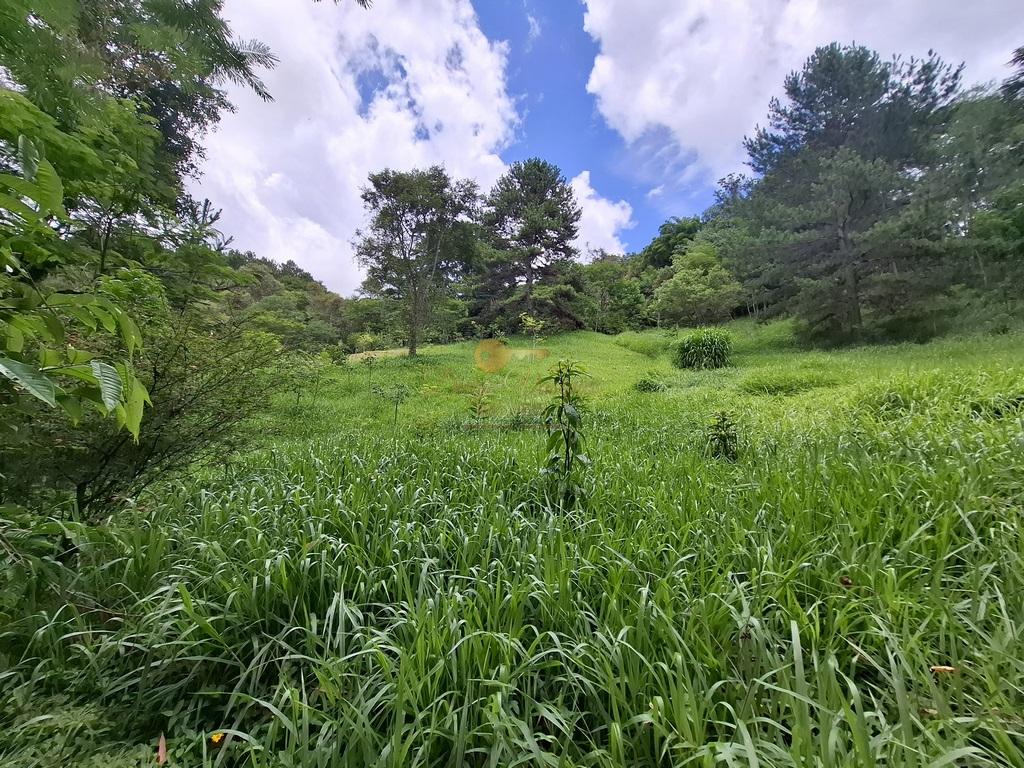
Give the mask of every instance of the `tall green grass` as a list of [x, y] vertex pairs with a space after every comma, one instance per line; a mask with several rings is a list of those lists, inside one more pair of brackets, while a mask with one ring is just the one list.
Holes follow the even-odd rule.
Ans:
[[[1023, 765], [1024, 631], [1024, 414], [1020, 408], [1024, 363], [1012, 339], [834, 353], [758, 352], [742, 338], [736, 370], [695, 373], [662, 370], [673, 386], [663, 392], [635, 393], [631, 384], [658, 362], [589, 333], [553, 340], [554, 354], [571, 352], [589, 366], [588, 451], [594, 462], [583, 505], [565, 512], [548, 508], [538, 475], [545, 440], [536, 430], [472, 429], [458, 421], [468, 401], [458, 374], [469, 347], [428, 350], [432, 363], [383, 362], [374, 375], [415, 386], [420, 398], [402, 405], [396, 430], [385, 403], [378, 410], [358, 371], [337, 373], [331, 396], [304, 416], [283, 403], [266, 416], [267, 447], [145, 496], [98, 529], [67, 528], [78, 554], [23, 572], [0, 632], [0, 765], [153, 765], [159, 734], [167, 736], [171, 765], [336, 766], [710, 766]], [[543, 362], [524, 361], [492, 379], [497, 409], [532, 409], [550, 395], [529, 383]], [[732, 409], [743, 446], [736, 462], [709, 460], [700, 441], [711, 410]], [[792, 368], [827, 372], [835, 386], [764, 392], [748, 383]]]

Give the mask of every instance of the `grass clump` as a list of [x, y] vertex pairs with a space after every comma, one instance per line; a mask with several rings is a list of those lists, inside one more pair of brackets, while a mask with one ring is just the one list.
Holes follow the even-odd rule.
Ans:
[[672, 347], [673, 362], [678, 368], [699, 369], [697, 370], [722, 368], [730, 365], [732, 353], [732, 336], [726, 331], [720, 329], [704, 328], [689, 334], [678, 341]]

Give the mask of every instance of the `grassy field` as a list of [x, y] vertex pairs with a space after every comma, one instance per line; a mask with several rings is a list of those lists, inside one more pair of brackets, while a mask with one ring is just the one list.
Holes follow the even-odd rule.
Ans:
[[[254, 452], [143, 496], [99, 529], [67, 528], [79, 551], [73, 564], [43, 559], [23, 566], [18, 611], [0, 619], [0, 765], [154, 765], [159, 735], [166, 735], [170, 765], [336, 766], [1024, 766], [1024, 535], [1024, 336], [1008, 335], [818, 353], [796, 349], [788, 325], [737, 323], [735, 366], [719, 371], [674, 370], [666, 356], [671, 333], [564, 335], [543, 342], [551, 356], [515, 354], [500, 372], [477, 370], [472, 343], [424, 349], [421, 358], [354, 362], [330, 371], [315, 393], [280, 397], [253, 430]], [[570, 511], [550, 507], [539, 476], [546, 437], [539, 416], [552, 393], [534, 382], [565, 356], [586, 365], [584, 426], [593, 467], [584, 477], [585, 502]], [[737, 426], [738, 458], [732, 462], [708, 454], [708, 422], [723, 409]], [[659, 391], [637, 391], [640, 378], [660, 382]], [[511, 347], [528, 351], [535, 342], [517, 338]]]

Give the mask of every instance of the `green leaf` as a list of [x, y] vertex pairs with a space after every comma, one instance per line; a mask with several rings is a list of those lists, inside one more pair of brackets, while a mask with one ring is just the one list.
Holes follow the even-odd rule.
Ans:
[[46, 160], [42, 160], [39, 164], [35, 179], [36, 185], [39, 190], [39, 197], [34, 199], [47, 211], [60, 216], [66, 216], [63, 205], [64, 190], [61, 180], [53, 166]]
[[99, 385], [103, 402], [109, 411], [113, 411], [121, 403], [123, 386], [121, 378], [115, 368], [105, 362], [93, 360], [90, 364]]
[[150, 398], [147, 389], [136, 377], [132, 376], [130, 382], [129, 393], [124, 408], [124, 425], [137, 442], [141, 423], [143, 417], [145, 404], [151, 404]]
[[19, 162], [23, 176], [30, 181], [35, 178], [41, 158], [38, 150], [34, 143], [26, 135], [19, 135], [18, 140], [18, 152]]
[[14, 196], [0, 191], [0, 208], [11, 212], [15, 214], [27, 223], [37, 223], [41, 221], [39, 213]]
[[98, 379], [90, 366], [81, 363], [59, 367], [56, 372], [78, 379], [92, 385], [98, 385]]
[[83, 409], [81, 399], [73, 395], [58, 395], [57, 400], [62, 409], [68, 414], [74, 424], [76, 424], [81, 420], [83, 413]]
[[130, 356], [134, 354], [135, 350], [141, 348], [142, 344], [142, 335], [137, 325], [131, 317], [124, 311], [118, 310], [115, 315], [120, 329], [122, 339]]
[[34, 367], [18, 361], [0, 357], [0, 373], [23, 388], [29, 393], [52, 407], [56, 407], [56, 389], [52, 381], [43, 373]]
[[107, 332], [112, 333], [117, 329], [117, 323], [112, 313], [102, 306], [93, 305], [88, 308]]
[[38, 353], [41, 368], [52, 368], [61, 365], [62, 356], [60, 351], [56, 349], [48, 347], [40, 347]]
[[16, 353], [22, 352], [24, 345], [24, 333], [18, 328], [12, 324], [7, 326], [6, 333], [7, 338], [6, 345], [6, 349], [11, 352]]

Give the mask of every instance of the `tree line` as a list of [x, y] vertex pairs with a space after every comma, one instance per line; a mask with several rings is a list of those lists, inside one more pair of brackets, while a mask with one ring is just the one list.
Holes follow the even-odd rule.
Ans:
[[560, 169], [539, 158], [514, 163], [486, 195], [470, 180], [451, 180], [443, 168], [374, 173], [362, 195], [371, 224], [357, 239], [358, 258], [369, 274], [361, 288], [365, 298], [391, 305], [390, 322], [368, 325], [352, 340], [365, 346], [407, 343], [411, 355], [425, 336], [433, 340], [517, 333], [541, 324], [551, 330], [590, 329], [610, 333], [653, 326], [710, 324], [743, 314], [765, 319], [786, 315], [796, 318], [801, 335], [810, 342], [830, 344], [872, 340], [924, 339], [955, 327], [1003, 331], [1020, 324], [1024, 228], [1024, 122], [1022, 116], [1024, 49], [1013, 60], [1018, 70], [1000, 89], [962, 86], [963, 67], [950, 65], [933, 53], [922, 59], [885, 59], [865, 47], [833, 44], [820, 48], [785, 80], [785, 97], [770, 102], [767, 123], [744, 141], [750, 173], [720, 180], [714, 205], [700, 216], [671, 218], [647, 247], [635, 254], [592, 253], [584, 264], [574, 244], [581, 211]]

